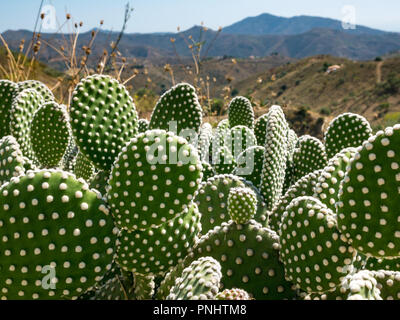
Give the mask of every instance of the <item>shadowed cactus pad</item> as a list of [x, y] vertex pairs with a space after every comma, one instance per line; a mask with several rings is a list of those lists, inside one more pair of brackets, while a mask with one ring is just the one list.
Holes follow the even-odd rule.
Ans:
[[167, 296], [167, 300], [214, 300], [219, 290], [220, 283], [222, 276], [220, 263], [211, 257], [202, 257], [197, 260], [192, 262], [188, 267], [183, 270], [182, 275], [175, 280], [175, 284], [171, 289], [170, 294]]
[[288, 281], [292, 281], [297, 287], [309, 293], [316, 292], [321, 293], [327, 291], [334, 290], [341, 282], [346, 274], [346, 267], [349, 272], [356, 252], [343, 241], [337, 229], [337, 223], [334, 213], [318, 200], [311, 197], [301, 197], [293, 200], [282, 217], [282, 224], [280, 230], [281, 243], [282, 247], [280, 254], [282, 260], [285, 265], [285, 270]]
[[[198, 135], [202, 121], [202, 109], [200, 104], [194, 87], [186, 83], [182, 83], [175, 86], [165, 93], [163, 95], [159, 100], [156, 105], [150, 120], [149, 129], [162, 129], [167, 131], [171, 131], [178, 135], [185, 134], [184, 131], [187, 129], [194, 131]], [[193, 137], [190, 133], [188, 137]]]
[[325, 147], [319, 139], [306, 135], [299, 138], [298, 142], [293, 155], [294, 169], [294, 180], [296, 181], [309, 173], [317, 170], [322, 169], [327, 165], [327, 158], [325, 150]]
[[76, 142], [80, 150], [98, 169], [109, 170], [121, 149], [137, 132], [137, 123], [138, 117], [134, 103], [125, 87], [116, 80], [108, 76], [100, 75], [93, 75], [82, 80], [77, 86], [73, 94], [70, 112], [71, 121], [71, 125]]
[[398, 214], [400, 205], [399, 189], [400, 185], [400, 124], [377, 133], [366, 141], [353, 158], [340, 188], [339, 197], [340, 201], [337, 205], [339, 228], [355, 249], [369, 256], [392, 258], [400, 256], [400, 215]]
[[241, 289], [234, 288], [232, 289], [226, 289], [223, 291], [217, 294], [216, 299], [217, 300], [252, 300], [249, 294], [245, 291]]
[[6, 80], [0, 80], [0, 138], [11, 134], [10, 129], [10, 118], [12, 105], [12, 101], [14, 97], [17, 93], [17, 85], [13, 82]]
[[74, 173], [77, 177], [78, 178], [82, 178], [87, 181], [91, 180], [93, 177], [95, 173], [95, 168], [92, 162], [81, 152], [79, 152], [74, 160]]
[[171, 132], [166, 132], [162, 130], [152, 130], [138, 135], [129, 142], [123, 149], [115, 163], [110, 176], [107, 194], [117, 226], [128, 230], [144, 229], [158, 226], [174, 218], [181, 213], [183, 209], [191, 201], [196, 190], [202, 179], [202, 167], [196, 149], [183, 138], [176, 136]]
[[139, 133], [143, 133], [147, 131], [149, 127], [149, 121], [146, 119], [139, 119], [138, 122], [138, 131]]
[[34, 114], [30, 128], [31, 134], [31, 143], [34, 154], [42, 167], [51, 168], [58, 166], [63, 157], [70, 142], [70, 126], [68, 120], [68, 116], [65, 106], [60, 106], [54, 102], [49, 102], [40, 107]]
[[231, 152], [234, 158], [237, 159], [240, 154], [249, 148], [257, 145], [257, 141], [252, 130], [245, 126], [236, 126], [231, 129], [229, 134], [225, 137], [225, 145]]
[[220, 148], [219, 147], [218, 151], [213, 154], [212, 164], [215, 170], [215, 171], [218, 175], [225, 174], [231, 174], [235, 169], [236, 165], [236, 161], [229, 149], [225, 146], [224, 146]]
[[374, 276], [377, 282], [377, 287], [380, 292], [380, 297], [384, 300], [400, 300], [400, 272], [379, 270], [380, 271], [373, 271]]
[[9, 181], [12, 177], [16, 177], [23, 174], [25, 171], [24, 166], [25, 162], [23, 158], [22, 153], [17, 142], [14, 137], [10, 136], [4, 136], [0, 141], [0, 186]]
[[[1, 296], [7, 299], [50, 299], [73, 298], [84, 292], [102, 278], [103, 274], [110, 268], [115, 249], [116, 238], [114, 225], [105, 203], [98, 194], [90, 190], [88, 185], [78, 180], [72, 175], [62, 171], [30, 171], [24, 176], [14, 178], [0, 189], [0, 232], [1, 236], [0, 249], [4, 254], [0, 262], [1, 272], [0, 276]], [[50, 274], [54, 271], [53, 276], [45, 277]], [[54, 282], [56, 287], [50, 287]]]
[[265, 147], [256, 146], [250, 148], [246, 150], [238, 156], [237, 161], [237, 166], [233, 173], [234, 174], [244, 178], [249, 181], [253, 183], [255, 186], [259, 186], [261, 182], [261, 176], [265, 151]]
[[247, 98], [243, 97], [235, 97], [230, 103], [228, 109], [228, 117], [229, 123], [232, 128], [239, 125], [245, 126], [250, 129], [254, 129], [254, 113], [253, 108], [251, 102]]
[[266, 142], [267, 126], [268, 117], [269, 117], [268, 113], [267, 113], [258, 118], [255, 123], [254, 132], [257, 140], [257, 144], [260, 146], [265, 146]]
[[326, 152], [329, 159], [333, 157], [342, 150], [349, 147], [359, 147], [365, 141], [372, 136], [372, 130], [368, 121], [363, 117], [359, 115], [351, 113], [344, 113], [335, 118], [330, 124], [325, 134], [325, 140]]
[[257, 209], [257, 199], [256, 195], [252, 189], [246, 188], [233, 188], [229, 190], [228, 203], [228, 211], [231, 218], [234, 221], [238, 224], [244, 224], [253, 219], [256, 213]]
[[33, 89], [37, 92], [43, 97], [44, 101], [45, 102], [49, 102], [54, 101], [54, 96], [50, 89], [43, 83], [37, 80], [28, 80], [26, 81], [20, 82], [16, 85], [18, 85], [18, 93], [20, 93], [24, 90], [29, 89]]
[[193, 204], [178, 217], [165, 223], [159, 227], [153, 228], [149, 228], [143, 231], [129, 231], [123, 230], [119, 236], [118, 257], [118, 262], [123, 270], [130, 271], [136, 274], [149, 275], [161, 275], [177, 264], [181, 262], [195, 242], [201, 230], [200, 217], [201, 215], [198, 210], [197, 205]]

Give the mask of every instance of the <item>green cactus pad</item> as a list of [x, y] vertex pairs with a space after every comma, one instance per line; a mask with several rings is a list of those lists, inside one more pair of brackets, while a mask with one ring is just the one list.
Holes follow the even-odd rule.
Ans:
[[137, 300], [151, 300], [153, 297], [155, 293], [155, 285], [154, 276], [148, 275], [144, 275], [136, 274], [135, 277], [135, 283], [134, 294]]
[[282, 194], [286, 193], [290, 186], [294, 184], [296, 182], [295, 177], [295, 165], [293, 159], [295, 148], [297, 144], [298, 140], [297, 134], [291, 129], [290, 129], [288, 133], [288, 146], [287, 150], [288, 150], [286, 166], [285, 179], [284, 185], [283, 187]]
[[265, 147], [255, 146], [256, 147], [251, 147], [246, 150], [238, 156], [237, 161], [237, 166], [233, 173], [238, 176], [242, 177], [251, 182], [256, 186], [259, 186], [261, 182], [261, 176], [264, 158], [265, 151]]
[[138, 131], [139, 133], [143, 133], [147, 131], [149, 128], [149, 121], [146, 119], [139, 119], [138, 122]]
[[253, 219], [256, 213], [257, 209], [257, 199], [256, 195], [252, 189], [246, 188], [233, 188], [229, 190], [228, 203], [228, 211], [230, 218], [238, 224], [244, 224]]
[[335, 118], [329, 125], [325, 134], [325, 140], [326, 152], [329, 160], [345, 148], [352, 147], [356, 148], [362, 145], [364, 141], [368, 140], [372, 135], [372, 130], [368, 121], [363, 116], [350, 113], [344, 113]]
[[294, 180], [296, 181], [309, 173], [317, 170], [322, 169], [327, 165], [327, 158], [325, 150], [325, 147], [320, 140], [314, 137], [308, 136], [310, 135], [306, 135], [299, 138], [298, 143], [293, 155], [294, 167], [295, 165], [294, 174]]
[[217, 294], [216, 299], [217, 300], [251, 300], [249, 293], [242, 289], [232, 288], [234, 289], [226, 289], [223, 291]]
[[37, 170], [38, 168], [34, 162], [30, 159], [24, 156], [23, 155], [24, 164], [24, 168], [26, 173], [28, 170]]
[[143, 231], [130, 231], [122, 230], [119, 237], [118, 256], [117, 261], [123, 270], [132, 272], [136, 274], [149, 275], [161, 275], [177, 264], [181, 262], [190, 249], [194, 244], [201, 229], [200, 219], [201, 215], [199, 212], [196, 204], [192, 204], [189, 209], [187, 209], [179, 216], [174, 219], [167, 222], [159, 227], [153, 228], [149, 228]]
[[222, 146], [218, 151], [213, 154], [212, 164], [214, 168], [216, 173], [220, 175], [223, 174], [231, 174], [235, 169], [236, 165], [236, 161], [232, 154], [226, 146]]
[[17, 85], [13, 82], [6, 80], [0, 80], [0, 138], [11, 134], [10, 127], [10, 120], [12, 104], [13, 99], [17, 93]]
[[49, 102], [40, 107], [34, 114], [30, 128], [31, 136], [31, 145], [35, 156], [43, 168], [52, 168], [58, 166], [64, 155], [70, 142], [70, 128], [67, 111], [65, 107], [61, 106], [54, 102]]
[[313, 196], [315, 187], [317, 183], [322, 170], [317, 170], [317, 171], [310, 173], [297, 181], [297, 182], [288, 189], [284, 196], [281, 197], [281, 198], [274, 207], [271, 213], [270, 220], [270, 227], [274, 230], [278, 231], [279, 230], [282, 217], [288, 205], [296, 198], [304, 196]]
[[231, 129], [229, 134], [225, 137], [225, 145], [229, 150], [236, 160], [240, 154], [249, 148], [257, 145], [257, 141], [255, 136], [252, 130], [245, 126], [236, 126]]
[[209, 149], [209, 153], [212, 157], [220, 148], [225, 146], [226, 138], [230, 133], [229, 123], [227, 119], [220, 121], [216, 129], [214, 130], [213, 135], [211, 139], [211, 143]]
[[180, 277], [176, 278], [175, 284], [171, 289], [170, 293], [167, 297], [167, 300], [214, 300], [219, 290], [220, 283], [222, 276], [220, 263], [211, 257], [202, 257], [197, 260], [192, 262], [188, 267], [184, 269]]
[[400, 273], [400, 258], [390, 259], [386, 259], [371, 257], [369, 257], [366, 262], [365, 270], [366, 269], [373, 271], [385, 270], [386, 271], [399, 271]]
[[33, 116], [38, 109], [45, 103], [42, 97], [38, 92], [33, 89], [26, 89], [21, 92], [14, 98], [12, 106], [11, 115], [11, 121], [10, 123], [11, 133], [17, 140], [20, 145], [21, 150], [23, 155], [33, 160], [35, 160], [34, 154], [32, 149], [31, 140], [31, 123], [33, 119]]
[[334, 212], [336, 212], [335, 204], [339, 201], [338, 196], [341, 181], [343, 180], [346, 172], [346, 169], [350, 162], [350, 160], [356, 153], [356, 149], [352, 148], [348, 148], [341, 151], [328, 161], [328, 165], [323, 170], [318, 179], [318, 182], [314, 190], [315, 190], [314, 197], [319, 199], [323, 203]]
[[43, 83], [37, 80], [25, 80], [27, 81], [20, 82], [17, 84], [18, 88], [17, 86], [18, 93], [20, 93], [25, 90], [28, 89], [32, 89], [39, 93], [43, 98], [45, 103], [54, 101], [54, 96], [50, 89]]
[[88, 300], [107, 300], [111, 301], [128, 300], [133, 300], [135, 296], [134, 293], [133, 279], [128, 279], [119, 275], [115, 275], [114, 277], [110, 279], [104, 284], [99, 288], [96, 289]]
[[63, 157], [60, 167], [64, 170], [69, 172], [73, 172], [74, 170], [75, 163], [77, 156], [79, 152], [79, 148], [76, 145], [73, 139], [71, 139], [69, 144]]
[[400, 184], [400, 124], [377, 133], [357, 149], [357, 153], [353, 158], [340, 188], [337, 207], [339, 228], [354, 248], [368, 256], [374, 256], [380, 258], [391, 258], [400, 257], [400, 216], [397, 212], [400, 205], [400, 199], [398, 191]]
[[245, 290], [255, 299], [268, 300], [292, 299], [296, 294], [292, 289], [292, 285], [285, 280], [283, 264], [279, 260], [279, 238], [277, 234], [271, 230], [263, 227], [258, 223], [252, 220], [247, 224], [243, 225], [231, 221], [227, 223], [223, 223], [210, 231], [200, 239], [193, 250], [185, 260], [185, 265], [203, 256], [210, 256], [217, 260], [221, 264], [223, 277], [222, 284], [224, 288], [240, 287]]
[[281, 107], [277, 106], [272, 106], [268, 114], [266, 129], [266, 141], [264, 159], [261, 177], [260, 190], [266, 202], [268, 210], [271, 210], [282, 195], [285, 178], [287, 155], [287, 145], [289, 128]]
[[353, 248], [348, 246], [341, 238], [340, 234], [337, 229], [337, 222], [334, 213], [318, 200], [311, 197], [302, 197], [294, 199], [286, 210], [282, 218], [282, 224], [279, 232], [281, 239], [282, 248], [280, 254], [282, 260], [285, 265], [285, 270], [288, 281], [292, 281], [298, 288], [310, 293], [315, 292], [319, 293], [334, 290], [341, 282], [346, 274], [346, 267], [350, 271], [356, 252]]
[[24, 176], [13, 178], [10, 183], [3, 185], [0, 191], [0, 231], [1, 237], [0, 250], [3, 254], [0, 264], [0, 283], [3, 299], [54, 299], [75, 298], [95, 284], [111, 266], [112, 259], [115, 252], [115, 227], [106, 205], [100, 195], [90, 190], [88, 185], [66, 172], [50, 170], [44, 171], [30, 171]]
[[137, 123], [138, 117], [134, 103], [127, 90], [123, 85], [119, 84], [117, 80], [105, 75], [93, 75], [82, 80], [77, 86], [73, 94], [70, 111], [71, 125], [76, 143], [83, 154], [99, 169], [110, 170], [112, 165], [122, 148], [137, 132]]
[[213, 137], [213, 133], [212, 126], [208, 123], [204, 123], [201, 127], [197, 142], [197, 149], [201, 160], [204, 161], [208, 162], [210, 157], [210, 149]]
[[377, 287], [380, 292], [380, 297], [384, 300], [400, 300], [400, 272], [379, 270], [380, 271], [373, 271], [374, 276], [377, 282]]
[[254, 113], [253, 108], [251, 102], [247, 98], [239, 96], [233, 99], [230, 103], [228, 109], [228, 120], [231, 128], [241, 125], [241, 126], [245, 126], [252, 130], [254, 129]]
[[178, 216], [191, 200], [202, 179], [202, 167], [196, 149], [183, 138], [176, 136], [171, 132], [166, 132], [162, 130], [152, 130], [138, 135], [129, 142], [122, 150], [116, 161], [111, 173], [107, 195], [117, 226], [128, 230], [144, 229], [158, 226]]
[[110, 175], [110, 173], [105, 171], [99, 171], [89, 180], [90, 186], [90, 188], [98, 190], [102, 195], [105, 195], [106, 193], [106, 189], [108, 184], [108, 180]]
[[24, 165], [25, 163], [17, 141], [11, 136], [4, 136], [0, 141], [0, 186], [9, 181], [12, 177], [16, 177], [21, 175], [25, 173]]
[[268, 113], [267, 113], [258, 118], [255, 122], [254, 132], [257, 140], [257, 145], [261, 146], [265, 146], [266, 142], [267, 127], [267, 123], [269, 115]]
[[78, 178], [82, 178], [86, 181], [89, 181], [94, 177], [95, 173], [95, 168], [92, 162], [81, 152], [79, 152], [76, 157], [74, 161], [74, 173], [77, 177]]
[[375, 278], [373, 272], [367, 270], [363, 270], [355, 274], [347, 276], [342, 283], [340, 289], [342, 295], [346, 296], [347, 300], [382, 300], [378, 287], [378, 283]]
[[[186, 83], [180, 83], [164, 93], [157, 103], [150, 120], [149, 129], [160, 129], [173, 132], [178, 135], [186, 135], [185, 130], [190, 130], [197, 134], [200, 132], [200, 128], [202, 121], [202, 109], [200, 104], [194, 87]], [[189, 137], [194, 138], [190, 133]]]
[[203, 181], [207, 181], [210, 178], [214, 177], [216, 174], [216, 172], [214, 168], [207, 162], [202, 161], [203, 173]]

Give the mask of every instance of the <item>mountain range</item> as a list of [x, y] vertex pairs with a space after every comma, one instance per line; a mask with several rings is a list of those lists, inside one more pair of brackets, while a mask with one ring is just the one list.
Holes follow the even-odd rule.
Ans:
[[[326, 18], [303, 16], [288, 18], [279, 17], [268, 14], [263, 14], [256, 17], [247, 18], [223, 29], [220, 34], [216, 31], [199, 26], [195, 26], [188, 30], [176, 33], [125, 34], [119, 45], [119, 50], [125, 57], [151, 60], [152, 62], [176, 59], [177, 54], [182, 57], [190, 58], [191, 53], [188, 47], [188, 37], [192, 36], [195, 41], [204, 42], [203, 57], [216, 57], [229, 56], [241, 58], [256, 57], [263, 57], [273, 55], [281, 55], [291, 58], [301, 58], [321, 54], [325, 54], [357, 60], [368, 60], [400, 50], [400, 34], [378, 30], [358, 25], [355, 29], [343, 29], [340, 21]], [[97, 57], [102, 55], [104, 48], [109, 48], [111, 41], [115, 41], [118, 34], [105, 31], [101, 31], [97, 36], [92, 56]], [[32, 32], [24, 30], [7, 31], [2, 34], [11, 48], [17, 50], [21, 39], [32, 39]], [[58, 54], [51, 48], [43, 46], [41, 50], [41, 59], [58, 69], [63, 67]], [[64, 35], [56, 34], [42, 34], [42, 39], [48, 42], [63, 44]], [[87, 32], [80, 35], [77, 47], [82, 47], [90, 42], [92, 32]], [[173, 46], [171, 42], [171, 38], [176, 39]]]

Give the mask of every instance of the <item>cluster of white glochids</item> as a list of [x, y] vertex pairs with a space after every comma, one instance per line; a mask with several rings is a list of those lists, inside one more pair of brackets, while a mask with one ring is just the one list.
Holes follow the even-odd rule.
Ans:
[[349, 113], [341, 114], [329, 124], [323, 141], [308, 135], [299, 137], [291, 128], [281, 107], [274, 105], [256, 120], [251, 102], [245, 97], [235, 97], [228, 106], [228, 119], [221, 120], [215, 128], [209, 123], [202, 123], [202, 109], [194, 87], [185, 83], [178, 84], [161, 96], [149, 120], [139, 119], [134, 102], [126, 88], [111, 76], [93, 75], [82, 80], [73, 91], [71, 105], [66, 107], [57, 104], [51, 91], [39, 81], [12, 82], [0, 79], [0, 293], [1, 299], [219, 299], [228, 300], [253, 299], [400, 299], [400, 217], [398, 213], [400, 180], [400, 124], [373, 135], [369, 122], [364, 117]]

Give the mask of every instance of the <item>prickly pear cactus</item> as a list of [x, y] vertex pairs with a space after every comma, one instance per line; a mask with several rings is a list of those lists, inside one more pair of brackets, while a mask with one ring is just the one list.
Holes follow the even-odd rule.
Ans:
[[261, 177], [260, 190], [267, 204], [268, 210], [271, 210], [282, 195], [285, 178], [286, 164], [288, 151], [287, 150], [288, 133], [289, 128], [282, 110], [280, 106], [272, 106], [268, 114], [266, 128], [266, 141], [263, 167]]
[[247, 98], [239, 96], [233, 99], [230, 103], [228, 107], [228, 119], [230, 127], [232, 128], [239, 125], [247, 127], [252, 130], [254, 129], [254, 113], [253, 108], [251, 102]]
[[219, 290], [220, 283], [222, 276], [220, 263], [211, 257], [202, 257], [197, 260], [192, 262], [188, 267], [184, 269], [181, 276], [176, 279], [175, 284], [171, 289], [170, 294], [167, 296], [167, 300], [214, 300]]
[[197, 134], [199, 133], [202, 120], [202, 109], [200, 104], [194, 87], [186, 83], [180, 83], [162, 95], [156, 105], [150, 120], [149, 130], [160, 129], [173, 132], [177, 135], [187, 136], [191, 139], [193, 139], [193, 133]]
[[0, 233], [3, 240], [0, 244], [0, 249], [4, 254], [0, 262], [1, 273], [0, 278], [2, 299], [56, 299], [75, 298], [99, 281], [105, 272], [110, 268], [115, 249], [116, 234], [114, 225], [106, 204], [97, 193], [89, 189], [88, 185], [66, 172], [50, 170], [29, 171], [26, 175], [11, 179], [10, 183], [3, 185], [0, 190]]
[[350, 113], [344, 113], [335, 118], [329, 125], [325, 134], [325, 140], [326, 152], [329, 160], [345, 148], [352, 147], [357, 148], [365, 141], [369, 139], [372, 135], [372, 130], [368, 121], [361, 115]]
[[213, 135], [213, 130], [211, 124], [207, 123], [204, 123], [201, 127], [196, 146], [200, 157], [202, 161], [204, 161], [208, 162], [210, 159], [210, 151]]
[[214, 168], [207, 162], [202, 161], [203, 173], [203, 181], [207, 181], [210, 178], [214, 177], [216, 174], [216, 172]]
[[39, 93], [43, 98], [45, 102], [49, 102], [54, 101], [54, 96], [50, 89], [43, 83], [41, 81], [35, 80], [25, 80], [27, 81], [20, 82], [16, 85], [18, 85], [17, 89], [19, 94], [20, 93], [27, 89], [32, 89]]
[[19, 93], [19, 95], [14, 98], [12, 106], [10, 124], [11, 133], [17, 140], [20, 145], [21, 150], [23, 155], [33, 160], [35, 160], [34, 154], [32, 149], [31, 138], [31, 124], [34, 115], [37, 110], [44, 104], [44, 100], [40, 94], [33, 89], [26, 89]]
[[32, 149], [36, 158], [42, 167], [47, 168], [57, 167], [61, 161], [66, 151], [71, 139], [70, 134], [71, 129], [68, 120], [68, 115], [65, 106], [61, 106], [54, 102], [49, 102], [40, 107], [33, 116], [32, 122], [30, 126], [31, 138], [30, 137]]
[[352, 160], [340, 187], [339, 196], [339, 201], [337, 205], [338, 223], [340, 230], [354, 248], [367, 255], [382, 258], [393, 258], [400, 257], [400, 234], [398, 209], [400, 205], [400, 198], [398, 192], [400, 181], [400, 125], [396, 125], [378, 133], [364, 142], [362, 146], [357, 149], [357, 153]]
[[235, 288], [231, 289], [226, 289], [215, 296], [216, 300], [252, 300], [250, 296], [247, 291], [240, 289]]
[[327, 166], [323, 170], [318, 179], [318, 182], [314, 190], [315, 192], [313, 196], [317, 198], [329, 208], [333, 211], [336, 212], [335, 204], [339, 202], [338, 195], [341, 181], [343, 180], [346, 172], [346, 169], [350, 162], [350, 160], [356, 153], [356, 149], [352, 148], [348, 148], [343, 150], [330, 159]]
[[73, 93], [70, 111], [71, 125], [76, 143], [83, 154], [99, 169], [110, 170], [113, 163], [122, 148], [137, 132], [137, 125], [138, 117], [134, 103], [125, 87], [116, 80], [108, 76], [102, 75], [93, 75], [82, 80], [77, 86]]
[[258, 118], [255, 122], [254, 132], [257, 140], [257, 145], [261, 146], [265, 146], [266, 142], [267, 127], [267, 123], [269, 115], [268, 113], [267, 113]]
[[23, 158], [22, 153], [17, 142], [14, 137], [10, 136], [4, 136], [0, 141], [0, 186], [9, 181], [12, 177], [16, 177], [25, 173], [24, 166], [25, 162]]
[[314, 137], [308, 136], [310, 135], [306, 135], [299, 138], [298, 143], [293, 155], [294, 167], [294, 180], [296, 181], [309, 173], [317, 170], [322, 169], [327, 165], [327, 156], [325, 151], [325, 147], [320, 140]]
[[107, 194], [117, 226], [121, 228], [130, 230], [145, 229], [159, 226], [179, 215], [192, 199], [195, 192], [202, 179], [202, 167], [196, 149], [183, 138], [176, 136], [171, 132], [166, 132], [162, 130], [151, 130], [136, 136], [123, 148], [112, 169]]
[[86, 181], [89, 181], [94, 177], [95, 173], [95, 168], [92, 162], [81, 152], [79, 152], [76, 157], [74, 161], [74, 169], [73, 171], [77, 178], [82, 178]]
[[96, 189], [97, 190], [103, 195], [107, 194], [106, 193], [106, 189], [108, 185], [108, 181], [110, 174], [109, 172], [105, 171], [99, 171], [89, 180], [90, 186], [92, 189]]
[[149, 127], [149, 121], [146, 119], [139, 119], [138, 122], [138, 131], [139, 133], [143, 133], [147, 131]]
[[189, 208], [184, 210], [182, 214], [158, 227], [150, 228], [143, 231], [138, 230], [132, 231], [122, 230], [119, 236], [118, 256], [117, 260], [122, 269], [137, 274], [154, 276], [163, 274], [175, 265], [181, 262], [190, 249], [194, 244], [201, 229], [200, 219], [201, 215], [199, 212], [196, 204], [192, 204]]
[[356, 251], [342, 240], [341, 236], [337, 229], [337, 222], [334, 213], [318, 200], [311, 197], [302, 197], [294, 199], [286, 210], [282, 218], [282, 224], [279, 232], [282, 246], [280, 256], [285, 266], [286, 278], [294, 283], [298, 288], [310, 293], [320, 293], [334, 290], [343, 280], [347, 272], [351, 272], [352, 264]]
[[155, 285], [154, 276], [148, 275], [135, 274], [135, 283], [134, 294], [137, 300], [150, 300], [153, 298], [155, 291]]
[[237, 126], [230, 129], [230, 133], [225, 138], [225, 145], [229, 150], [236, 160], [240, 154], [247, 149], [251, 147], [256, 146], [257, 141], [252, 130], [245, 126]]
[[238, 176], [242, 177], [251, 182], [256, 186], [259, 186], [261, 182], [261, 176], [263, 165], [265, 151], [265, 147], [255, 146], [256, 147], [251, 147], [246, 150], [238, 156], [237, 161], [237, 166], [233, 173]]
[[223, 174], [231, 174], [235, 169], [236, 165], [236, 161], [234, 157], [230, 151], [228, 147], [224, 146], [220, 148], [219, 147], [218, 151], [213, 154], [212, 164], [214, 168], [216, 173], [220, 175]]
[[287, 158], [285, 176], [285, 180], [282, 192], [282, 194], [286, 193], [286, 192], [289, 188], [291, 186], [296, 182], [295, 177], [295, 164], [293, 159], [295, 148], [297, 144], [298, 140], [297, 134], [291, 129], [290, 129], [288, 133], [288, 139], [287, 152], [288, 150]]
[[373, 271], [374, 276], [377, 282], [377, 287], [380, 292], [380, 297], [384, 300], [396, 300], [400, 299], [400, 272], [379, 270], [380, 271]]
[[248, 222], [253, 219], [256, 213], [257, 209], [257, 199], [256, 195], [252, 189], [246, 188], [233, 188], [229, 190], [228, 203], [228, 211], [230, 218], [238, 224], [244, 224]]
[[13, 99], [17, 93], [17, 85], [13, 82], [6, 80], [0, 80], [0, 138], [11, 134], [10, 127], [10, 122], [12, 103]]

